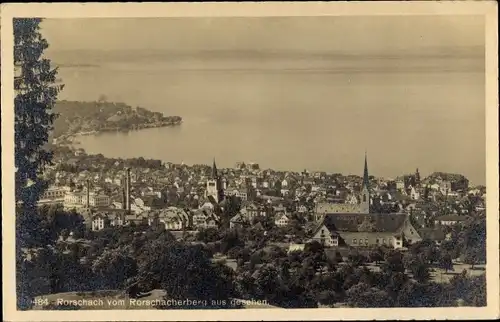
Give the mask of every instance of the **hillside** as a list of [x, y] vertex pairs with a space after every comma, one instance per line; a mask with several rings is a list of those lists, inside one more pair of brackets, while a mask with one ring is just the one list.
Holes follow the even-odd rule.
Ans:
[[105, 102], [89, 102], [67, 101], [58, 101], [54, 107], [53, 112], [59, 115], [54, 123], [54, 129], [52, 133], [52, 138], [58, 138], [88, 132], [123, 131], [127, 131], [151, 127], [156, 127], [173, 126], [181, 124], [182, 118], [178, 116], [164, 116], [162, 113], [150, 111], [144, 108], [138, 107], [134, 108], [123, 103]]

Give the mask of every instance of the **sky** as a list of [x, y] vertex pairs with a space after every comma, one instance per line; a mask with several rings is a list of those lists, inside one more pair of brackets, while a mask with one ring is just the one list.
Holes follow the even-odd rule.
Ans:
[[[420, 167], [421, 172], [444, 171], [463, 173], [479, 185], [485, 182], [484, 99], [484, 21], [482, 16], [340, 16], [333, 17], [199, 18], [141, 18], [47, 19], [42, 24], [42, 31], [50, 46], [46, 54], [61, 66], [76, 67], [60, 70], [66, 86], [63, 99], [95, 100], [101, 93], [112, 99], [161, 111], [170, 103], [170, 112], [190, 120], [196, 115], [217, 116], [220, 125], [229, 115], [235, 129], [248, 127], [241, 120], [251, 120], [279, 128], [278, 132], [293, 139], [276, 141], [283, 149], [281, 156], [273, 149], [262, 152], [269, 162], [295, 164], [309, 163], [321, 170], [337, 161], [342, 172], [357, 173], [360, 166], [348, 167], [361, 159], [365, 148], [370, 150], [370, 168], [382, 175], [391, 175]], [[324, 156], [306, 159], [296, 153], [315, 153], [319, 146], [330, 146], [331, 152], [324, 151]], [[260, 146], [267, 144], [264, 137], [277, 134], [266, 133], [260, 140], [247, 142]], [[286, 133], [287, 128], [276, 122], [284, 122], [296, 128], [296, 133]], [[94, 64], [100, 68], [78, 68], [79, 64]], [[106, 150], [111, 151], [116, 142], [107, 142]], [[345, 159], [334, 161], [341, 149]], [[193, 162], [198, 161], [199, 156], [192, 154]], [[189, 155], [192, 149], [178, 153]], [[342, 141], [334, 140], [340, 134]]]
[[53, 49], [62, 50], [140, 50], [144, 49], [189, 52], [204, 50], [248, 50], [271, 51], [324, 52], [338, 52], [362, 54], [387, 54], [403, 52], [415, 54], [428, 54], [428, 50], [439, 53], [453, 53], [456, 47], [484, 46], [484, 22], [482, 16], [395, 16], [389, 17], [342, 16], [333, 18], [303, 17], [293, 19], [285, 17], [259, 18], [133, 18], [111, 19], [94, 18], [66, 19], [48, 19], [43, 22], [43, 32]]

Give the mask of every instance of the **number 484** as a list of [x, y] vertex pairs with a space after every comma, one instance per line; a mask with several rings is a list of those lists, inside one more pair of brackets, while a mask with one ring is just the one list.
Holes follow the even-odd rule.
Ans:
[[32, 303], [33, 305], [37, 306], [48, 305], [49, 303], [48, 299], [46, 298], [35, 298]]

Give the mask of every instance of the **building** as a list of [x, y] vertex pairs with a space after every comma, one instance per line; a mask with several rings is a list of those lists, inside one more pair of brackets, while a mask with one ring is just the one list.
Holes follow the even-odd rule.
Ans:
[[188, 214], [183, 209], [175, 207], [170, 207], [160, 210], [154, 210], [148, 214], [148, 224], [152, 226], [164, 226], [166, 230], [176, 231], [177, 230], [182, 230], [189, 227], [190, 223], [190, 219]]
[[91, 226], [93, 231], [101, 230], [109, 226], [109, 221], [106, 215], [104, 214], [98, 213], [100, 214], [97, 214], [92, 217]]
[[214, 158], [211, 176], [207, 181], [206, 188], [206, 196], [204, 197], [208, 198], [209, 196], [213, 197], [216, 203], [220, 203], [224, 198], [224, 191], [222, 182], [217, 169], [215, 160]]
[[64, 196], [63, 205], [66, 210], [83, 208], [88, 207], [94, 207], [98, 208], [103, 207], [108, 207], [111, 203], [110, 197], [106, 195], [93, 192], [81, 191], [83, 192], [69, 192]]
[[279, 227], [283, 227], [288, 225], [290, 220], [287, 214], [283, 213], [278, 213], [275, 218], [275, 225]]
[[437, 245], [440, 245], [445, 239], [446, 241], [446, 235], [443, 230], [442, 230], [438, 228], [421, 228], [420, 230], [419, 228], [419, 233], [423, 240], [428, 240], [433, 242]]
[[52, 186], [45, 190], [42, 195], [40, 199], [59, 199], [64, 198], [64, 197], [68, 191], [69, 193], [71, 189], [69, 187], [65, 186], [60, 187], [56, 186]]
[[325, 202], [317, 203], [315, 207], [315, 214], [316, 220], [320, 220], [324, 215], [332, 213], [349, 213], [366, 214], [370, 213], [370, 207], [371, 201], [369, 181], [369, 175], [368, 171], [367, 156], [365, 152], [364, 169], [362, 187], [361, 189], [359, 202], [355, 197], [353, 201], [351, 196], [350, 203], [339, 203]]
[[449, 226], [450, 226], [462, 223], [468, 220], [468, 217], [464, 216], [456, 215], [443, 215], [443, 216], [436, 217], [434, 222], [436, 225]]
[[192, 219], [193, 227], [198, 229], [203, 228], [218, 228], [219, 226], [220, 219], [212, 210], [203, 208], [205, 209], [198, 209], [194, 211], [192, 215]]
[[235, 229], [244, 227], [248, 222], [241, 213], [238, 213], [230, 219], [230, 229]]
[[64, 199], [66, 194], [71, 192], [70, 188], [66, 186], [61, 187], [55, 186], [51, 186], [53, 187], [50, 187], [46, 190], [44, 192], [41, 196], [38, 202], [39, 205], [50, 204], [64, 204]]
[[407, 214], [401, 214], [397, 213], [389, 214], [357, 214], [347, 213], [345, 214], [330, 214], [325, 216], [322, 221], [313, 232], [311, 240], [318, 241], [327, 247], [344, 246], [357, 247], [390, 246], [396, 249], [404, 247], [404, 243], [410, 244], [422, 240], [421, 236], [411, 223]]

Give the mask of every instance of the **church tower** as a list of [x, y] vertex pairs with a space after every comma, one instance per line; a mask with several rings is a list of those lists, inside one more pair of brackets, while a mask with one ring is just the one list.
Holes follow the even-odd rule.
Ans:
[[415, 175], [415, 185], [418, 187], [420, 187], [421, 180], [420, 177], [419, 169], [417, 167]]
[[207, 181], [206, 193], [206, 197], [212, 196], [215, 200], [216, 203], [220, 203], [224, 198], [224, 194], [222, 182], [217, 169], [215, 159], [214, 159], [213, 163], [212, 172], [210, 177]]
[[365, 151], [364, 172], [363, 177], [363, 181], [361, 193], [360, 212], [366, 214], [370, 213], [369, 212], [370, 206], [370, 201], [369, 182], [369, 178], [367, 160], [367, 156]]

